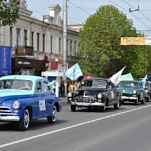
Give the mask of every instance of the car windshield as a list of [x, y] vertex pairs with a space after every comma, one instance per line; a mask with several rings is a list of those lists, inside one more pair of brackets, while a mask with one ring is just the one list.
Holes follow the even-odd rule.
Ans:
[[32, 81], [28, 80], [22, 80], [14, 79], [16, 80], [12, 79], [9, 79], [5, 80], [0, 80], [0, 89], [15, 89], [22, 90], [26, 90], [30, 91], [32, 88]]
[[119, 87], [124, 87], [135, 88], [139, 88], [139, 84], [136, 82], [125, 81], [121, 81], [118, 86]]
[[94, 79], [90, 80], [85, 80], [81, 81], [81, 83], [80, 87], [83, 88], [91, 87], [92, 88], [101, 88], [105, 89], [107, 86], [107, 82], [103, 80], [97, 79]]

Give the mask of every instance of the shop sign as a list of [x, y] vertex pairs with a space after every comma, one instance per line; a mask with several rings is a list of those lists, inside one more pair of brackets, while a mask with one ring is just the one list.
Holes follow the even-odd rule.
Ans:
[[12, 70], [11, 57], [11, 52], [12, 48], [9, 46], [0, 46], [0, 74], [11, 74]]

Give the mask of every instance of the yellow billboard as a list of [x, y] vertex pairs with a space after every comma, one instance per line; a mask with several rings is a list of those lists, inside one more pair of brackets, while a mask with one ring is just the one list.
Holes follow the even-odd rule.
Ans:
[[147, 38], [143, 37], [121, 37], [121, 45], [146, 45], [145, 39]]

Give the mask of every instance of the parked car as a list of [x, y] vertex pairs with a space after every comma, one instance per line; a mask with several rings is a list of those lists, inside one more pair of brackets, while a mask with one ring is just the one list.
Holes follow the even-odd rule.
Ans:
[[27, 130], [29, 127], [31, 119], [32, 120], [36, 120], [40, 118], [43, 118], [47, 117], [47, 119], [48, 123], [52, 123], [56, 122], [56, 112], [60, 112], [62, 108], [61, 101], [54, 93], [52, 86], [47, 79], [39, 76], [21, 75], [7, 75], [9, 76], [4, 76], [0, 78], [0, 122], [17, 122], [20, 129], [23, 130]]
[[111, 83], [108, 79], [102, 78], [91, 78], [89, 79], [83, 79], [80, 84], [79, 89], [76, 91], [69, 92], [68, 97], [68, 99], [70, 102], [71, 111], [75, 111], [76, 109], [76, 107], [88, 107], [86, 108], [96, 107], [100, 109], [100, 111], [104, 112], [107, 106], [109, 106], [113, 105], [115, 109], [118, 109], [121, 104], [120, 99], [119, 93], [116, 89]]
[[121, 93], [121, 97], [122, 103], [127, 102], [127, 101], [130, 102], [135, 102], [133, 103], [138, 104], [140, 101], [143, 105], [145, 102], [145, 91], [144, 89], [141, 81], [133, 80], [126, 80], [124, 81], [125, 80], [119, 82], [121, 83], [118, 84], [118, 88], [117, 88], [120, 93]]

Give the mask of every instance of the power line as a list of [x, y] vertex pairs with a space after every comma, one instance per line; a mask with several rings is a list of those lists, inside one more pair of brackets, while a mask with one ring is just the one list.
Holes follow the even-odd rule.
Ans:
[[[132, 13], [131, 14], [138, 20], [149, 29], [151, 30], [151, 28], [141, 20], [135, 15]], [[128, 10], [122, 7], [116, 3], [110, 0], [109, 1], [120, 8], [121, 8], [127, 12], [130, 12]], [[123, 0], [123, 1], [124, 1], [125, 0]]]
[[80, 7], [74, 3], [69, 0], [67, 1], [69, 2], [73, 5], [75, 6], [82, 11], [88, 14], [88, 15], [92, 15], [91, 14]]

